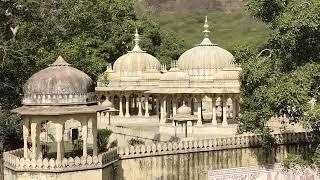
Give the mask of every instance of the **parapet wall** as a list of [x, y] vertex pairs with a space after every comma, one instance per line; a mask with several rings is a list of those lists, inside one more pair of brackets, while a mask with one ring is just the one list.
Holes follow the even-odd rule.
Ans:
[[188, 180], [193, 179], [197, 180], [208, 179], [208, 171], [219, 169], [254, 166], [261, 164], [272, 164], [278, 162], [282, 162], [288, 153], [302, 153], [308, 151], [308, 144], [311, 140], [309, 138], [311, 134], [307, 132], [301, 132], [297, 133], [273, 134], [276, 140], [274, 150], [272, 155], [263, 153], [261, 149], [261, 135], [240, 135], [232, 137], [228, 137], [200, 140], [176, 142], [163, 142], [155, 144], [132, 146], [123, 148], [113, 149], [93, 157], [89, 156], [85, 157], [65, 158], [60, 162], [54, 159], [38, 159], [38, 160], [22, 158], [22, 149], [6, 152], [4, 153], [5, 179], [49, 179], [55, 180], [66, 179], [84, 179], [88, 177], [93, 177], [96, 179], [128, 179], [132, 180], [153, 179], [177, 179]]
[[[131, 146], [123, 148], [119, 147], [118, 152], [121, 159], [132, 158], [152, 156], [165, 155], [186, 153], [190, 153], [208, 151], [216, 151], [229, 149], [250, 148], [255, 148], [261, 146], [261, 135], [238, 135], [231, 137], [224, 137], [211, 139], [188, 141], [175, 142], [157, 143], [159, 144], [145, 145]], [[306, 143], [310, 142], [309, 138], [310, 134], [306, 132], [299, 132], [297, 133], [273, 134], [277, 145], [292, 144], [297, 144]]]
[[113, 163], [118, 160], [117, 149], [112, 149], [97, 156], [75, 157], [64, 158], [60, 161], [53, 158], [49, 159], [46, 158], [42, 159], [35, 159], [23, 158], [23, 149], [18, 149], [6, 152], [3, 154], [4, 166], [5, 166], [15, 171], [30, 171], [53, 172], [65, 172], [82, 170], [91, 169], [100, 169], [105, 167]]

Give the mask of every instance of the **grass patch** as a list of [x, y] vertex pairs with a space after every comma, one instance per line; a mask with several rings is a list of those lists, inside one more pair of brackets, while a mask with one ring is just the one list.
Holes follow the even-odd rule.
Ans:
[[208, 19], [210, 27], [210, 37], [211, 41], [228, 50], [233, 51], [235, 47], [240, 45], [249, 44], [252, 46], [257, 46], [263, 44], [267, 39], [270, 32], [265, 24], [254, 19], [244, 10], [238, 10], [240, 11], [226, 12], [212, 12], [208, 13], [196, 11], [188, 11], [166, 12], [162, 12], [152, 17], [159, 22], [162, 28], [176, 32], [186, 43], [189, 49], [202, 41], [203, 37], [202, 33], [204, 20], [205, 15], [208, 15]]

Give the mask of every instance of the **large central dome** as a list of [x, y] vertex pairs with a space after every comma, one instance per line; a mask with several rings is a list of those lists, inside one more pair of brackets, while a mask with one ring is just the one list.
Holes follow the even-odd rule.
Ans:
[[211, 76], [216, 73], [217, 69], [220, 69], [228, 67], [235, 67], [234, 63], [234, 57], [231, 53], [224, 49], [219, 47], [215, 44], [212, 43], [208, 37], [209, 30], [208, 29], [209, 27], [207, 21], [207, 17], [204, 26], [205, 30], [203, 31], [205, 36], [202, 42], [197, 46], [183, 53], [178, 60], [178, 68], [192, 76]]

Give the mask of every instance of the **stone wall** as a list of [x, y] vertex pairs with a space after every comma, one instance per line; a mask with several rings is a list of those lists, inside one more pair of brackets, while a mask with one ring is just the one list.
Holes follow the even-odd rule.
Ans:
[[272, 164], [276, 162], [282, 162], [286, 157], [288, 153], [301, 153], [306, 152], [308, 147], [305, 143], [309, 142], [307, 133], [292, 133], [288, 134], [280, 134], [274, 135], [277, 145], [274, 149], [274, 153], [270, 155], [263, 153], [260, 146], [260, 136], [255, 135], [230, 137], [224, 138], [219, 138], [204, 140], [187, 141], [176, 143], [162, 143], [150, 145], [133, 146], [119, 149], [118, 151], [121, 161], [118, 161], [117, 179], [134, 179], [138, 180], [143, 179], [180, 179], [184, 180], [195, 179], [195, 180], [208, 179], [208, 171], [211, 170], [238, 167], [244, 167], [262, 164]]
[[96, 179], [128, 179], [132, 180], [157, 179], [179, 179], [183, 180], [195, 179], [199, 180], [208, 179], [208, 171], [219, 169], [259, 165], [272, 164], [278, 162], [282, 162], [288, 153], [303, 153], [308, 151], [308, 145], [310, 141], [310, 134], [305, 132], [298, 133], [274, 134], [276, 142], [273, 153], [268, 155], [261, 150], [261, 135], [240, 135], [232, 137], [227, 137], [201, 140], [174, 142], [161, 142], [156, 144], [122, 147], [100, 154], [94, 157], [79, 157], [64, 159], [61, 163], [54, 159], [46, 160], [33, 160], [21, 158], [22, 154], [20, 149], [4, 153], [5, 179], [13, 180], [18, 179], [50, 179], [54, 180], [63, 179]]

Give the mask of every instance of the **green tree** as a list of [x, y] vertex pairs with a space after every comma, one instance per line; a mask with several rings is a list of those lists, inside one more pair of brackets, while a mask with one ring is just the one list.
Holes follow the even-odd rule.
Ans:
[[[242, 96], [240, 126], [239, 131], [244, 132], [251, 131], [261, 133], [271, 133], [270, 129], [266, 125], [267, 121], [273, 116], [286, 114], [291, 122], [298, 122], [303, 124], [307, 127], [313, 129], [315, 137], [319, 137], [319, 127], [320, 119], [317, 115], [319, 111], [319, 106], [315, 106], [312, 110], [308, 102], [314, 97], [319, 103], [320, 71], [320, 1], [316, 0], [303, 1], [283, 0], [246, 0], [247, 6], [252, 15], [267, 23], [272, 31], [272, 34], [268, 42], [256, 50], [246, 47], [238, 49], [236, 53], [237, 61], [242, 64], [243, 70], [241, 74], [241, 94]], [[261, 50], [266, 48], [270, 49], [269, 54], [265, 52], [258, 56], [257, 55]], [[315, 149], [318, 145], [319, 141], [317, 141], [312, 148]]]
[[[23, 85], [32, 74], [44, 68], [55, 60], [61, 54], [67, 62], [89, 74], [95, 81], [105, 70], [107, 62], [111, 63], [132, 48], [132, 42], [134, 29], [138, 28], [143, 37], [141, 44], [143, 49], [154, 55], [164, 62], [168, 63], [170, 59], [176, 59], [178, 54], [184, 50], [184, 45], [183, 41], [176, 39], [174, 34], [161, 30], [157, 22], [153, 21], [145, 15], [138, 15], [134, 8], [135, 0], [86, 0], [80, 1], [72, 0], [64, 1], [60, 0], [50, 1], [24, 0], [7, 0], [0, 2], [0, 104], [1, 111], [8, 111], [16, 107], [21, 105], [21, 99], [23, 92]], [[165, 47], [170, 44], [169, 48], [173, 48], [168, 50]]]

